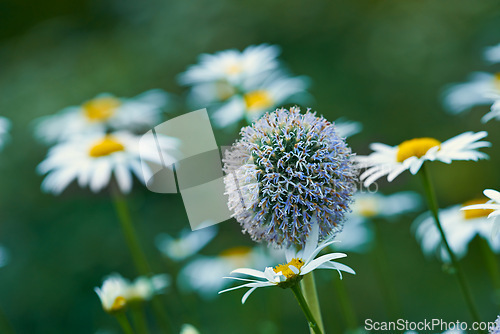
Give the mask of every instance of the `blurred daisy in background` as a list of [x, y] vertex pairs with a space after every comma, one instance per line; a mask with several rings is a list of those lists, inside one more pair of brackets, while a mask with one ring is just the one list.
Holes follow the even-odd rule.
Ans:
[[0, 268], [1, 268], [7, 265], [10, 259], [10, 257], [8, 249], [2, 245], [0, 245]]
[[242, 52], [235, 50], [227, 50], [211, 55], [201, 55], [199, 64], [193, 65], [179, 77], [180, 83], [191, 87], [187, 100], [190, 107], [195, 108], [208, 107], [216, 127], [223, 128], [244, 120], [248, 123], [253, 122], [267, 111], [271, 111], [285, 103], [303, 103], [310, 97], [306, 90], [309, 85], [309, 79], [303, 76], [295, 77], [287, 73], [277, 58], [280, 50], [277, 46], [264, 45], [250, 46]]
[[[496, 253], [500, 253], [500, 239], [496, 238], [492, 238], [493, 220], [488, 220], [487, 216], [493, 211], [489, 210], [476, 209], [464, 211], [463, 209], [469, 207], [486, 203], [486, 199], [482, 200], [472, 200], [461, 205], [456, 205], [439, 211], [439, 215], [440, 221], [448, 242], [453, 252], [459, 259], [464, 257], [467, 253], [469, 244], [477, 235], [487, 241], [490, 248]], [[442, 260], [446, 262], [451, 262], [448, 253], [443, 243], [439, 232], [432, 217], [428, 211], [417, 218], [413, 226], [417, 240], [420, 244], [423, 252], [426, 256], [436, 255]]]
[[352, 136], [361, 132], [363, 127], [361, 123], [360, 122], [352, 121], [346, 119], [342, 117], [338, 119], [334, 122], [337, 132], [340, 137], [348, 137]]
[[284, 288], [288, 288], [294, 286], [301, 280], [303, 276], [317, 269], [332, 269], [337, 271], [342, 279], [342, 271], [355, 274], [354, 270], [346, 265], [332, 261], [334, 260], [348, 256], [342, 253], [329, 253], [316, 258], [321, 251], [335, 242], [332, 237], [319, 243], [319, 232], [320, 226], [315, 222], [303, 248], [297, 249], [293, 246], [285, 249], [286, 264], [281, 264], [275, 267], [266, 267], [264, 271], [248, 268], [239, 268], [232, 271], [231, 274], [239, 274], [247, 276], [252, 278], [226, 277], [229, 279], [248, 282], [242, 285], [220, 291], [222, 293], [241, 288], [250, 288], [244, 295], [242, 299], [242, 303], [258, 288], [262, 287], [277, 286]]
[[480, 148], [492, 146], [490, 142], [479, 140], [487, 136], [487, 131], [475, 132], [466, 132], [440, 143], [437, 139], [427, 137], [408, 140], [396, 146], [391, 146], [379, 143], [374, 143], [369, 146], [374, 152], [367, 156], [355, 156], [359, 168], [366, 168], [368, 169], [359, 176], [366, 188], [380, 178], [386, 175], [389, 182], [393, 181], [396, 177], [406, 170], [409, 170], [411, 174], [415, 175], [420, 169], [425, 161], [440, 161], [448, 164], [455, 160], [470, 160], [487, 159], [488, 155], [477, 150]]
[[189, 324], [183, 324], [180, 331], [180, 334], [200, 334], [200, 333], [193, 325]]
[[273, 110], [285, 103], [290, 102], [297, 103], [307, 101], [307, 96], [306, 90], [309, 84], [307, 77], [291, 77], [277, 72], [275, 72], [264, 79], [260, 78], [250, 79], [243, 83], [240, 94], [236, 94], [220, 105], [214, 108], [213, 117], [214, 125], [220, 128], [236, 123], [243, 119], [249, 124], [256, 120], [265, 113]]
[[104, 311], [111, 313], [120, 311], [125, 309], [127, 305], [134, 303], [140, 303], [150, 300], [154, 295], [163, 293], [169, 284], [169, 277], [165, 274], [156, 275], [151, 277], [141, 276], [132, 282], [124, 278], [118, 274], [113, 274], [104, 279], [101, 289], [96, 286], [95, 290], [101, 301]]
[[484, 59], [488, 62], [492, 64], [500, 62], [500, 44], [499, 44], [485, 48], [484, 55]]
[[182, 268], [179, 274], [177, 281], [180, 289], [186, 293], [195, 292], [203, 298], [207, 300], [217, 297], [220, 290], [228, 286], [230, 282], [222, 278], [229, 272], [243, 266], [254, 267], [263, 267], [271, 263], [278, 263], [276, 251], [262, 247], [251, 247], [240, 246], [229, 248], [223, 251], [217, 256], [201, 256], [194, 259]]
[[[97, 135], [81, 137], [75, 137], [63, 143], [58, 144], [50, 149], [45, 160], [38, 165], [37, 170], [40, 174], [47, 174], [41, 185], [43, 191], [59, 195], [72, 181], [77, 180], [79, 186], [83, 188], [88, 186], [92, 192], [97, 192], [110, 184], [113, 175], [120, 191], [127, 194], [132, 189], [133, 179], [133, 174], [142, 182], [150, 176], [151, 172], [145, 164], [141, 165], [141, 158], [150, 162], [158, 164], [162, 163], [155, 141], [141, 146], [141, 150], [139, 153], [139, 142], [142, 136], [138, 136], [127, 132], [118, 132], [106, 135]], [[175, 156], [179, 141], [174, 138], [158, 135], [157, 138], [162, 148], [163, 161], [169, 166], [176, 161]], [[146, 137], [142, 140], [153, 140], [155, 139]]]
[[192, 65], [183, 73], [179, 77], [179, 82], [183, 85], [191, 85], [221, 81], [225, 81], [232, 85], [238, 86], [245, 80], [278, 68], [280, 64], [277, 58], [280, 53], [280, 48], [275, 45], [262, 44], [260, 45], [253, 45], [240, 52], [234, 49], [222, 51], [213, 54], [203, 54], [199, 56], [198, 64]]
[[159, 251], [166, 257], [175, 261], [182, 261], [196, 254], [211, 241], [217, 234], [217, 228], [214, 226], [210, 226], [199, 230], [193, 231], [186, 229], [182, 230], [178, 238], [175, 238], [168, 234], [164, 233], [157, 236], [155, 240], [155, 244]]
[[98, 133], [105, 133], [109, 130], [114, 131], [126, 130], [131, 131], [142, 131], [147, 130], [161, 122], [163, 109], [166, 105], [169, 99], [168, 95], [160, 89], [154, 89], [141, 94], [133, 98], [120, 98], [108, 93], [101, 94], [79, 106], [74, 106], [68, 107], [53, 115], [45, 116], [36, 120], [35, 129], [35, 135], [44, 142], [51, 144], [60, 141], [67, 140], [77, 135], [90, 135]]
[[488, 214], [487, 219], [491, 218], [494, 224], [492, 234], [495, 239], [500, 229], [500, 224], [497, 220], [497, 218], [500, 214], [500, 192], [492, 189], [485, 189], [483, 194], [490, 199], [484, 203], [476, 203], [469, 205], [463, 207], [462, 210], [470, 210], [476, 214]]
[[2, 149], [6, 142], [8, 138], [8, 133], [10, 129], [11, 125], [11, 123], [7, 118], [3, 117], [0, 116], [0, 150]]
[[374, 231], [372, 226], [373, 218], [380, 218], [390, 220], [395, 218], [400, 215], [417, 211], [421, 208], [422, 204], [421, 198], [417, 193], [409, 191], [405, 191], [386, 196], [380, 193], [359, 192], [354, 194], [351, 206], [352, 211], [347, 215], [347, 219], [343, 229], [336, 239], [340, 242], [332, 244], [331, 248], [340, 251], [366, 252], [371, 248], [374, 237]]

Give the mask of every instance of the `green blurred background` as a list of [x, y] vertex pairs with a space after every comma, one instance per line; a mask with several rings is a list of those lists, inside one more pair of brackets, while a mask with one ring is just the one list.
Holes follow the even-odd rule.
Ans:
[[[103, 312], [93, 289], [109, 273], [118, 272], [132, 279], [135, 275], [112, 205], [106, 192], [96, 195], [73, 186], [58, 197], [40, 193], [41, 178], [35, 172], [35, 167], [45, 156], [46, 148], [32, 137], [32, 119], [87, 100], [101, 92], [111, 92], [119, 96], [133, 96], [151, 88], [162, 88], [181, 97], [186, 91], [176, 83], [176, 76], [197, 60], [198, 54], [262, 43], [279, 44], [283, 50], [281, 58], [294, 73], [311, 77], [313, 84], [310, 90], [316, 101], [310, 106], [331, 120], [343, 116], [362, 123], [365, 131], [348, 140], [356, 153], [368, 153], [368, 144], [376, 140], [395, 145], [408, 138], [430, 136], [443, 140], [467, 130], [488, 130], [494, 147], [488, 150], [491, 160], [475, 163], [436, 164], [431, 167], [442, 207], [479, 196], [484, 188], [499, 188], [500, 142], [497, 122], [480, 123], [487, 106], [459, 116], [446, 115], [440, 103], [440, 95], [445, 84], [465, 80], [468, 73], [474, 70], [496, 71], [494, 67], [483, 65], [482, 49], [500, 42], [500, 3], [496, 0], [424, 0], [278, 1], [234, 1], [226, 0], [177, 2], [126, 0], [49, 0], [43, 1], [1, 0], [0, 8], [0, 114], [13, 120], [11, 142], [0, 155], [0, 242], [10, 250], [11, 262], [0, 270], [0, 305], [19, 333], [94, 333], [101, 328], [118, 332], [114, 319]], [[398, 222], [380, 225], [397, 293], [403, 305], [405, 318], [416, 321], [433, 318], [470, 321], [455, 280], [444, 273], [438, 261], [424, 258], [409, 228], [414, 217], [408, 216]], [[192, 322], [201, 328], [203, 333], [307, 333], [306, 322], [288, 290], [269, 289], [256, 292], [243, 307], [239, 302], [242, 292], [226, 294], [212, 301], [203, 301], [194, 296], [187, 296], [186, 310], [179, 307], [178, 297], [168, 293], [163, 298], [179, 322]], [[156, 195], [137, 185], [129, 199], [142, 241], [158, 272], [169, 270], [151, 241], [159, 232], [176, 233], [189, 224], [179, 195]], [[369, 255], [350, 254], [344, 262], [357, 270], [357, 276], [346, 276], [345, 282], [360, 319], [388, 320]], [[485, 275], [476, 239], [463, 262], [483, 318], [492, 321], [496, 314], [490, 282]], [[327, 333], [340, 333], [346, 328], [331, 280], [331, 271], [317, 274]], [[225, 247], [252, 243], [239, 232], [239, 225], [232, 220], [220, 224], [220, 236], [202, 253], [215, 254]], [[394, 183], [379, 182], [384, 193], [409, 189], [420, 191], [418, 181], [405, 174]], [[219, 145], [231, 143], [231, 136], [218, 133]], [[175, 114], [183, 112], [180, 106]]]

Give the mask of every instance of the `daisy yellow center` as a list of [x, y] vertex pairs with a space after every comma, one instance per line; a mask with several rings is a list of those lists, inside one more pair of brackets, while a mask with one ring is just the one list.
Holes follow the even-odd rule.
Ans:
[[114, 153], [120, 151], [124, 151], [125, 148], [123, 144], [122, 144], [111, 136], [107, 136], [100, 141], [96, 143], [90, 148], [89, 155], [95, 158], [106, 156]]
[[116, 110], [120, 105], [121, 103], [119, 99], [112, 97], [99, 97], [86, 102], [82, 106], [83, 110], [86, 117], [91, 121], [96, 122], [100, 122], [108, 120], [109, 118], [113, 116]]
[[[463, 210], [464, 217], [466, 220], [485, 217], [489, 215], [494, 210], [484, 209], [474, 209], [470, 210]], [[482, 204], [484, 204], [489, 200], [485, 199], [479, 199], [475, 200], [471, 200], [466, 202], [462, 205], [463, 207], [471, 205]]]
[[126, 306], [126, 301], [125, 297], [121, 296], [119, 296], [115, 298], [115, 299], [109, 310], [110, 311], [112, 312], [121, 310], [122, 309]]
[[242, 72], [243, 69], [241, 65], [237, 63], [236, 63], [229, 65], [226, 69], [226, 73], [230, 75], [234, 75]]
[[263, 109], [271, 107], [273, 105], [273, 101], [269, 93], [265, 90], [255, 90], [244, 95], [244, 99], [247, 109], [252, 110], [259, 109]]
[[287, 279], [295, 278], [294, 277], [298, 275], [294, 273], [290, 268], [290, 266], [293, 266], [299, 270], [301, 269], [305, 262], [301, 259], [295, 258], [286, 264], [281, 264], [273, 268], [274, 272], [277, 273], [281, 272]]
[[499, 72], [495, 74], [494, 79], [494, 85], [497, 90], [500, 90], [500, 72]]
[[250, 251], [253, 250], [249, 247], [241, 246], [237, 247], [235, 247], [228, 249], [225, 250], [220, 253], [220, 256], [227, 257], [235, 257], [245, 256], [252, 252]]
[[437, 146], [440, 146], [441, 142], [433, 138], [427, 137], [422, 138], [417, 138], [409, 140], [403, 142], [398, 146], [397, 157], [396, 156], [397, 162], [402, 162], [411, 157], [415, 157], [420, 158], [425, 155], [428, 151], [430, 149]]

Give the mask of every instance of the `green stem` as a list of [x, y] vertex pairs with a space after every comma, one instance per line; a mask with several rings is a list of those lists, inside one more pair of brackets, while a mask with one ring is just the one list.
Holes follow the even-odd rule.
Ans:
[[113, 189], [112, 193], [115, 209], [117, 213], [125, 239], [133, 260], [136, 269], [140, 275], [147, 275], [151, 273], [151, 270], [144, 253], [140, 245], [131, 217], [126, 200], [118, 189]]
[[[321, 331], [324, 332], [324, 326], [321, 314], [321, 310], [319, 301], [313, 272], [310, 272], [303, 277], [301, 284], [302, 292], [308, 305], [309, 305], [311, 311], [315, 319], [317, 319], [318, 325]], [[311, 331], [312, 334], [312, 328]]]
[[[144, 252], [143, 252], [134, 227], [132, 221], [131, 215], [126, 200], [121, 192], [116, 188], [112, 188], [112, 195], [114, 204], [128, 248], [137, 271], [141, 275], [149, 275], [152, 271]], [[161, 301], [156, 297], [154, 297], [151, 302], [155, 316], [161, 328], [163, 333], [170, 333], [172, 327], [167, 315], [165, 308]]]
[[437, 227], [441, 236], [441, 238], [450, 258], [453, 267], [460, 285], [462, 292], [470, 313], [474, 321], [479, 322], [481, 321], [463, 270], [448, 242], [446, 236], [439, 219], [439, 207], [431, 179], [424, 163], [421, 168], [419, 173], [422, 177], [422, 181], [429, 208], [434, 218]]
[[130, 323], [125, 313], [123, 312], [119, 312], [114, 314], [122, 329], [125, 334], [134, 334], [134, 332]]
[[372, 253], [374, 257], [375, 269], [377, 276], [378, 282], [386, 304], [387, 311], [391, 318], [394, 320], [401, 318], [401, 308], [396, 294], [394, 288], [395, 284], [394, 284], [390, 274], [390, 267], [387, 262], [386, 252], [383, 247], [384, 243], [380, 231], [379, 221], [373, 221], [375, 238], [374, 247]]
[[1, 333], [10, 334], [14, 334], [15, 332], [7, 317], [5, 315], [1, 309], [0, 312], [0, 331]]
[[149, 333], [149, 329], [148, 329], [146, 317], [144, 313], [143, 306], [139, 304], [138, 305], [134, 305], [131, 307], [132, 315], [133, 322], [136, 330], [139, 334], [147, 334]]
[[486, 267], [495, 291], [494, 296], [496, 305], [500, 304], [500, 270], [498, 265], [498, 261], [495, 255], [491, 249], [488, 242], [484, 239], [480, 237], [480, 245], [483, 255]]
[[341, 305], [342, 311], [347, 324], [348, 328], [355, 331], [358, 327], [358, 322], [356, 314], [353, 306], [349, 298], [347, 290], [345, 284], [342, 280], [338, 279], [335, 276], [334, 280], [334, 285], [337, 292], [339, 301]]
[[309, 325], [311, 332], [315, 334], [321, 334], [324, 332], [320, 328], [313, 315], [310, 308], [309, 307], [298, 283], [291, 288], [291, 289], [301, 308], [305, 315]]

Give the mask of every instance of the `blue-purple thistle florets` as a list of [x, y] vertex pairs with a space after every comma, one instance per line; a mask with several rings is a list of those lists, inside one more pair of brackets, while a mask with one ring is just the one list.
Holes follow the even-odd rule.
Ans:
[[494, 321], [494, 326], [491, 327], [489, 333], [492, 334], [500, 334], [500, 315], [498, 315], [498, 316], [495, 322]]
[[224, 161], [226, 193], [229, 197], [228, 205], [237, 221], [242, 225], [244, 233], [249, 233], [253, 240], [266, 242], [277, 247], [296, 245], [303, 246], [315, 220], [320, 226], [320, 239], [324, 239], [341, 231], [344, 215], [347, 211], [355, 188], [356, 174], [351, 158], [352, 154], [344, 139], [338, 136], [333, 124], [311, 112], [301, 114], [299, 107], [293, 107], [289, 110], [279, 109], [265, 115], [253, 124], [240, 130], [242, 137], [226, 152]]

